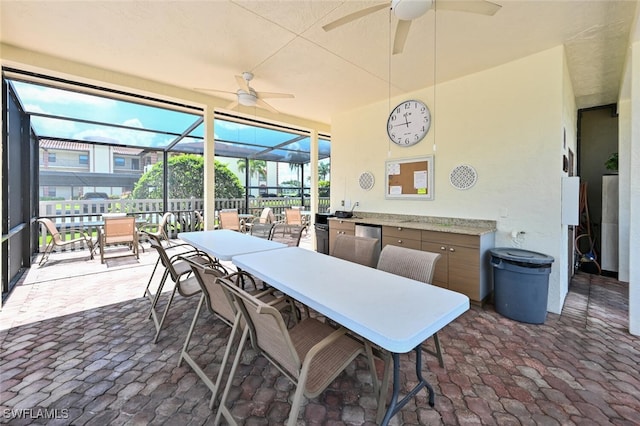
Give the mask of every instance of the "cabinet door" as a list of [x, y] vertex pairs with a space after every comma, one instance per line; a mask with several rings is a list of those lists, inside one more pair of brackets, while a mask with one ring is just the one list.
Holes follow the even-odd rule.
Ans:
[[332, 220], [330, 221], [329, 238], [329, 253], [331, 253], [332, 248], [334, 245], [336, 236], [341, 234], [350, 235], [355, 235], [355, 223]]
[[441, 254], [440, 258], [437, 261], [435, 268], [433, 280], [433, 284], [445, 288], [449, 288], [449, 271], [448, 248], [445, 244], [433, 243], [423, 241], [421, 245], [421, 250]]
[[480, 257], [477, 249], [458, 246], [448, 246], [448, 264], [449, 272], [448, 279], [449, 289], [467, 295], [471, 300], [480, 301]]

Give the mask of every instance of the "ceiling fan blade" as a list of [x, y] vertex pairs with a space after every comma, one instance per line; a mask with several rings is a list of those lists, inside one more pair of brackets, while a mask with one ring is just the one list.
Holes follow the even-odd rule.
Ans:
[[235, 95], [237, 93], [235, 92], [225, 91], [221, 90], [204, 88], [195, 88], [192, 90], [209, 92], [218, 93], [231, 94]]
[[435, 5], [436, 10], [445, 10], [456, 11], [480, 14], [489, 16], [493, 16], [501, 9], [501, 5], [484, 0], [453, 1], [441, 0], [436, 0]]
[[256, 95], [260, 98], [264, 99], [269, 98], [293, 98], [296, 97], [292, 94], [281, 93], [267, 92], [256, 92]]
[[280, 112], [278, 111], [270, 105], [261, 99], [258, 98], [256, 101], [256, 105], [261, 108], [266, 109], [272, 112], [273, 113], [277, 114]]
[[238, 85], [240, 89], [244, 90], [245, 92], [250, 93], [250, 90], [248, 82], [241, 76], [240, 75], [236, 75], [235, 78]]
[[408, 20], [399, 20], [396, 30], [394, 41], [393, 49], [392, 54], [399, 54], [403, 51], [406, 41], [411, 25], [412, 21]]
[[226, 109], [228, 109], [232, 110], [239, 105], [239, 102], [236, 100], [227, 105]]
[[370, 14], [382, 9], [390, 7], [390, 1], [385, 2], [385, 3], [365, 8], [350, 14], [344, 16], [328, 24], [323, 26], [324, 31], [330, 31], [338, 27], [353, 21]]

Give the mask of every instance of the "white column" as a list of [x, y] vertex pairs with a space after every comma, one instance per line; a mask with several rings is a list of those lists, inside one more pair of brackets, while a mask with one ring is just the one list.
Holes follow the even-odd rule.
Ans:
[[215, 148], [214, 121], [214, 107], [209, 105], [204, 108], [204, 195], [204, 206], [205, 230], [210, 230], [214, 229], [215, 223]]
[[636, 261], [640, 258], [640, 212], [640, 42], [635, 42], [631, 48], [631, 107], [630, 134], [628, 172], [630, 186], [629, 207], [629, 264], [629, 329], [631, 334], [640, 336], [640, 262]]
[[[310, 173], [311, 177], [310, 190], [311, 201], [310, 210], [311, 211], [309, 227], [313, 226], [315, 222], [315, 213], [319, 211], [319, 202], [318, 183], [319, 179], [318, 174], [319, 145], [318, 138], [318, 131], [314, 129], [310, 133]], [[316, 246], [315, 233], [313, 233], [313, 239], [312, 244], [315, 249]]]

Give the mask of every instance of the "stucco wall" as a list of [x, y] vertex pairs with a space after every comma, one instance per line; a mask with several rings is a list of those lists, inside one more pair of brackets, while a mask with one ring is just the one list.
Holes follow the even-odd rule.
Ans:
[[[560, 224], [560, 196], [564, 131], [571, 147], [575, 145], [575, 105], [570, 105], [573, 94], [567, 78], [563, 47], [558, 47], [493, 69], [402, 96], [389, 101], [338, 114], [332, 119], [332, 210], [340, 209], [342, 200], [359, 201], [361, 210], [370, 211], [497, 220], [496, 246], [517, 246], [551, 255], [556, 259], [550, 276], [549, 311], [559, 313], [566, 294], [566, 270], [560, 270], [567, 262], [566, 228]], [[435, 184], [433, 201], [385, 200], [385, 160], [430, 155], [435, 156]], [[401, 101], [413, 97], [427, 102], [432, 112], [433, 124], [427, 138], [414, 147], [403, 148], [390, 145], [386, 132], [386, 120], [389, 109]], [[477, 171], [478, 181], [471, 189], [460, 191], [449, 184], [449, 172], [458, 164], [470, 164]], [[357, 177], [364, 171], [372, 171], [376, 180], [374, 188], [368, 192], [359, 188]], [[511, 238], [512, 230], [525, 232], [517, 242]]]

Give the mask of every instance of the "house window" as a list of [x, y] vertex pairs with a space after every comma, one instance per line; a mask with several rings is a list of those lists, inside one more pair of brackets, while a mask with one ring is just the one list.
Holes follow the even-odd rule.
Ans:
[[124, 167], [125, 165], [125, 158], [123, 157], [114, 157], [114, 163], [115, 167]]
[[132, 159], [131, 160], [131, 169], [134, 170], [139, 170], [140, 168], [139, 163], [139, 159], [135, 158], [134, 158]]
[[89, 159], [88, 155], [84, 154], [80, 154], [79, 157], [79, 164], [82, 165], [86, 165], [89, 163]]
[[49, 152], [48, 155], [48, 162], [56, 162], [56, 153]]

